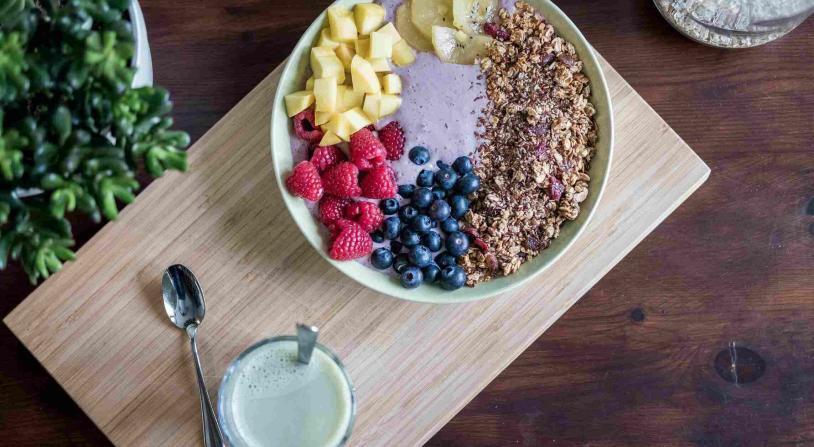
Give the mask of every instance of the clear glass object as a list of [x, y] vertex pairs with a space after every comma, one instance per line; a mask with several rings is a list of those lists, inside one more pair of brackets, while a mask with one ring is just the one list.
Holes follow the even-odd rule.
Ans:
[[341, 361], [329, 348], [317, 343], [309, 364], [297, 363], [297, 336], [279, 336], [262, 340], [243, 351], [229, 366], [221, 382], [218, 397], [218, 417], [228, 445], [232, 447], [290, 446], [305, 447], [344, 447], [350, 436], [356, 415], [356, 400], [354, 387]]
[[654, 0], [655, 5], [667, 21], [685, 36], [708, 45], [725, 48], [744, 48], [765, 44], [786, 34], [802, 23], [814, 10], [814, 0]]

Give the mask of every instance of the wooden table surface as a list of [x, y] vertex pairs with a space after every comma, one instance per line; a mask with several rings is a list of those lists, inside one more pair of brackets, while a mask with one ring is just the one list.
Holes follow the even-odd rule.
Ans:
[[[712, 176], [700, 189], [428, 443], [433, 446], [555, 445], [560, 446], [684, 445], [715, 446], [814, 445], [814, 129], [814, 20], [809, 20], [784, 39], [756, 49], [727, 51], [700, 46], [676, 34], [647, 0], [558, 2], [591, 42], [712, 168]], [[143, 0], [157, 82], [172, 91], [177, 124], [198, 138], [285, 57], [306, 27], [329, 2], [294, 0]], [[0, 330], [0, 445], [108, 445], [107, 440], [4, 325]], [[0, 274], [0, 314], [5, 315], [33, 290], [20, 269], [14, 265]], [[100, 228], [77, 220], [74, 234], [81, 244]]]

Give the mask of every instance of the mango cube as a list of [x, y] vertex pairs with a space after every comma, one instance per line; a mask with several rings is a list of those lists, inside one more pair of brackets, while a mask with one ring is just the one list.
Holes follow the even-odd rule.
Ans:
[[335, 78], [338, 83], [344, 83], [345, 79], [345, 71], [341, 61], [336, 55], [332, 49], [325, 47], [312, 47], [310, 57], [311, 68], [315, 78], [326, 78], [331, 77]]
[[380, 117], [379, 112], [381, 94], [369, 94], [365, 96], [363, 110], [373, 122], [378, 121]]
[[315, 125], [320, 126], [326, 123], [331, 119], [334, 114], [333, 112], [315, 112]]
[[341, 101], [344, 109], [351, 109], [356, 107], [360, 107], [363, 105], [364, 97], [365, 96], [363, 92], [358, 92], [350, 88], [345, 88], [342, 92], [342, 96]]
[[406, 41], [402, 39], [402, 40], [393, 45], [392, 54], [392, 60], [397, 66], [402, 67], [412, 64], [415, 60], [415, 54], [413, 49], [408, 45]]
[[288, 116], [292, 117], [311, 106], [314, 102], [316, 100], [312, 91], [305, 90], [301, 91], [295, 92], [285, 96], [285, 102]]
[[377, 32], [387, 34], [391, 36], [391, 40], [394, 45], [398, 42], [402, 40], [402, 38], [393, 23], [389, 22], [379, 29]]
[[364, 39], [358, 39], [355, 43], [355, 53], [361, 57], [365, 58], [369, 57], [370, 49], [370, 41], [369, 37]]
[[380, 5], [372, 3], [366, 3], [364, 4], [357, 4], [354, 8], [354, 14], [356, 27], [359, 34], [366, 35], [379, 28], [384, 20], [385, 14], [384, 8]]
[[372, 58], [368, 60], [374, 71], [378, 73], [385, 72], [390, 72], [391, 68], [386, 58]]
[[336, 48], [340, 43], [332, 39], [330, 28], [325, 28], [321, 30], [319, 40], [318, 38], [317, 46], [319, 47]]
[[381, 90], [381, 86], [373, 68], [369, 62], [357, 54], [357, 55], [353, 57], [351, 64], [351, 73], [353, 88], [356, 92], [371, 93], [379, 93]]
[[336, 79], [331, 77], [329, 78], [324, 78], [316, 79], [314, 83], [314, 95], [316, 104], [315, 111], [320, 112], [333, 112], [337, 111], [337, 96], [338, 91]]
[[387, 58], [391, 57], [394, 42], [392, 40], [392, 36], [383, 32], [375, 31], [370, 34], [370, 47], [369, 58]]
[[314, 80], [314, 76], [310, 76], [306, 82], [306, 90], [313, 90]]
[[328, 19], [331, 32], [331, 37], [338, 42], [351, 42], [357, 39], [357, 29], [354, 19], [349, 10], [341, 6], [332, 6], [327, 10]]
[[351, 44], [345, 43], [341, 43], [334, 51], [342, 63], [345, 71], [350, 71], [350, 64], [354, 55], [356, 54], [355, 49]]
[[318, 146], [329, 146], [337, 144], [343, 141], [333, 132], [329, 130], [324, 133], [324, 134]]
[[402, 91], [402, 85], [400, 77], [394, 73], [389, 73], [383, 76], [382, 85], [384, 93], [389, 94], [400, 94]]
[[402, 98], [396, 95], [386, 94], [382, 94], [379, 101], [379, 116], [382, 117], [395, 113], [400, 107], [402, 102]]
[[363, 128], [373, 123], [371, 120], [363, 111], [361, 107], [356, 107], [343, 113], [345, 119], [350, 127], [350, 135]]
[[349, 141], [350, 136], [351, 132], [351, 128], [350, 124], [344, 114], [338, 113], [340, 114], [335, 114], [329, 122], [322, 126], [325, 130], [330, 131], [337, 135], [340, 138], [345, 141]]

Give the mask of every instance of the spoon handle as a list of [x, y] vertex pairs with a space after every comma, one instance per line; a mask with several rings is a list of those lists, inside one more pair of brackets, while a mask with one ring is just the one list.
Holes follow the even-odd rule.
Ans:
[[195, 325], [189, 325], [187, 331], [190, 336], [191, 351], [192, 350], [200, 396], [203, 423], [204, 445], [207, 447], [224, 447], [222, 433], [207, 390], [197, 348], [196, 335], [197, 327], [191, 328]]

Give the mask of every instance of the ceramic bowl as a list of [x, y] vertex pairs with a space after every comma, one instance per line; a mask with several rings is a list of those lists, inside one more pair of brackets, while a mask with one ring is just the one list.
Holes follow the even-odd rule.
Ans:
[[[327, 244], [319, 230], [319, 224], [309, 212], [304, 200], [288, 193], [283, 181], [293, 168], [289, 130], [292, 121], [287, 117], [283, 96], [302, 88], [309, 59], [309, 50], [316, 40], [320, 31], [326, 24], [326, 12], [322, 13], [305, 32], [295, 47], [282, 72], [272, 109], [271, 126], [271, 148], [274, 172], [286, 206], [305, 237], [319, 254], [329, 263], [352, 279], [373, 290], [401, 299], [430, 303], [458, 303], [492, 297], [519, 286], [542, 273], [558, 259], [582, 233], [592, 216], [605, 188], [612, 158], [613, 140], [613, 119], [610, 98], [604, 75], [592, 48], [569, 18], [549, 0], [529, 0], [528, 2], [551, 23], [562, 37], [573, 44], [584, 65], [584, 71], [591, 81], [593, 103], [597, 111], [596, 118], [598, 130], [597, 152], [589, 171], [591, 179], [589, 196], [581, 205], [581, 213], [577, 219], [563, 225], [559, 236], [549, 247], [510, 276], [498, 278], [472, 288], [466, 287], [453, 291], [446, 291], [433, 285], [423, 285], [415, 289], [404, 289], [396, 278], [386, 273], [373, 270], [358, 262], [331, 260], [327, 254]], [[357, 3], [366, 3], [359, 0], [340, 0], [335, 3], [350, 7]]]

